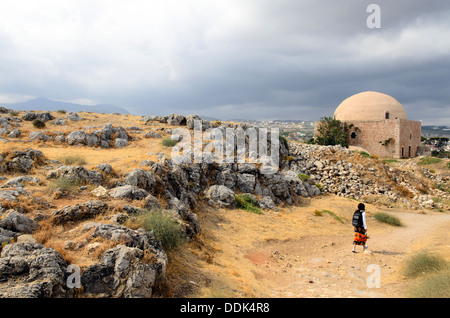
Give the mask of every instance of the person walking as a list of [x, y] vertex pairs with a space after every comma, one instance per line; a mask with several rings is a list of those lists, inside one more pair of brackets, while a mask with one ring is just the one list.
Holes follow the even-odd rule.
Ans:
[[363, 247], [363, 251], [367, 249], [368, 248], [366, 244], [367, 238], [367, 226], [365, 212], [365, 206], [363, 203], [359, 203], [358, 206], [358, 210], [355, 211], [353, 215], [352, 224], [354, 227], [354, 232], [353, 248], [352, 252], [356, 254], [356, 246], [358, 245], [362, 245]]

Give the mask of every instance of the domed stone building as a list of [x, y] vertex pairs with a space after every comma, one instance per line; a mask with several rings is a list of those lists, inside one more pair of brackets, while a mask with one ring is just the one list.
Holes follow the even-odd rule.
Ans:
[[418, 121], [408, 120], [406, 112], [403, 106], [394, 98], [388, 95], [376, 92], [369, 91], [360, 93], [352, 96], [343, 101], [337, 108], [334, 114], [334, 118], [346, 123], [350, 127], [348, 134], [349, 147], [355, 147], [362, 148], [370, 154], [383, 158], [408, 158], [416, 156], [421, 143], [421, 123]]

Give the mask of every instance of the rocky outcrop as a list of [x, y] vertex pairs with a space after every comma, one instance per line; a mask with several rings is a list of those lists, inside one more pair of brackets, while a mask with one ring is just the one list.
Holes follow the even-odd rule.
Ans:
[[49, 172], [47, 176], [49, 179], [60, 178], [67, 178], [75, 182], [86, 184], [94, 184], [98, 185], [103, 183], [103, 175], [99, 171], [89, 170], [84, 167], [80, 166], [62, 166]]
[[0, 264], [0, 297], [5, 298], [51, 298], [66, 297], [70, 296], [71, 292], [66, 286], [66, 270], [68, 265], [58, 252], [51, 248], [46, 248], [42, 245], [37, 243], [16, 243], [5, 245], [1, 251]]
[[4, 173], [8, 172], [15, 173], [29, 173], [32, 168], [39, 165], [43, 163], [44, 157], [41, 151], [32, 149], [28, 149], [21, 151], [14, 151], [11, 155], [5, 154], [0, 154], [0, 173]]
[[27, 234], [31, 233], [36, 230], [39, 226], [37, 222], [25, 215], [14, 210], [9, 210], [0, 222], [0, 228], [7, 230], [12, 231], [17, 233], [17, 235], [22, 234], [22, 233]]
[[37, 119], [43, 122], [46, 122], [55, 119], [55, 117], [48, 112], [43, 113], [27, 112], [22, 118], [23, 120], [28, 121], [32, 121]]
[[81, 283], [87, 295], [93, 295], [96, 297], [151, 297], [157, 282], [163, 280], [167, 266], [167, 257], [159, 242], [153, 234], [143, 229], [133, 230], [121, 225], [96, 223], [92, 222], [84, 225], [84, 230], [89, 230], [94, 229], [91, 235], [93, 238], [98, 237], [102, 237], [122, 244], [108, 250], [101, 256], [100, 263], [96, 263], [87, 268], [83, 273], [81, 277]]
[[71, 206], [67, 206], [63, 208], [52, 213], [52, 223], [59, 225], [64, 224], [68, 222], [74, 222], [89, 218], [93, 218], [98, 215], [105, 213], [108, 209], [108, 205], [102, 201], [96, 200], [92, 200], [87, 202]]
[[208, 198], [213, 204], [217, 204], [221, 207], [233, 207], [235, 203], [235, 193], [230, 189], [223, 185], [214, 185], [209, 188], [206, 193], [206, 198]]
[[29, 139], [33, 141], [39, 140], [44, 141], [48, 141], [49, 139], [49, 137], [41, 132], [36, 131], [32, 131], [29, 135]]
[[156, 183], [155, 178], [153, 172], [144, 170], [142, 169], [133, 169], [133, 170], [126, 175], [125, 174], [124, 180], [127, 184], [141, 188], [148, 191], [153, 189]]
[[88, 133], [84, 130], [74, 131], [67, 135], [66, 140], [69, 145], [85, 145], [90, 147], [113, 148], [119, 148], [127, 146], [129, 141], [131, 138], [123, 127], [120, 126], [115, 128], [112, 124], [108, 123], [100, 130], [95, 131], [92, 133]]
[[136, 186], [129, 185], [126, 185], [122, 186], [116, 187], [112, 189], [107, 193], [113, 198], [119, 198], [133, 200], [141, 200], [148, 196], [149, 193], [147, 191]]
[[81, 283], [85, 292], [88, 296], [101, 297], [128, 298], [151, 298], [158, 281], [164, 277], [165, 267], [157, 262], [153, 263], [147, 263], [145, 259], [149, 257], [150, 251], [144, 251], [138, 248], [129, 247], [122, 245], [117, 245], [116, 247], [108, 250], [102, 255], [99, 263], [92, 265], [84, 271], [81, 277]]

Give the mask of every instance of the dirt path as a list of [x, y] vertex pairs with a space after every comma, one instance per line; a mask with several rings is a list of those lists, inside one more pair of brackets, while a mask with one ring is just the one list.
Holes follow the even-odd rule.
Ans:
[[[249, 253], [248, 257], [252, 259], [256, 266], [262, 267], [261, 276], [271, 284], [271, 297], [403, 297], [411, 282], [404, 279], [401, 274], [402, 261], [412, 253], [417, 250], [425, 249], [439, 252], [441, 254], [448, 254], [450, 240], [449, 236], [450, 216], [445, 214], [437, 215], [402, 213], [395, 213], [406, 226], [399, 228], [387, 228], [370, 236], [367, 252], [363, 252], [361, 247], [357, 247], [358, 254], [352, 253], [348, 235], [339, 235], [308, 237], [294, 241], [282, 242], [276, 242], [259, 247]], [[374, 280], [379, 272], [379, 287]]]
[[[258, 215], [237, 210], [221, 210], [210, 214], [204, 223], [205, 233], [203, 239], [205, 243], [200, 252], [195, 247], [189, 257], [185, 255], [184, 263], [189, 263], [191, 269], [180, 274], [185, 281], [178, 286], [191, 286], [190, 293], [183, 292], [183, 297], [325, 297], [329, 298], [336, 297], [405, 297], [405, 293], [413, 282], [404, 278], [401, 273], [401, 268], [408, 256], [419, 250], [430, 250], [450, 259], [450, 215], [446, 213], [391, 210], [367, 205], [369, 237], [367, 252], [362, 252], [362, 247], [357, 247], [357, 253], [352, 253], [353, 232], [350, 221], [356, 201], [333, 196], [313, 200], [300, 207], [285, 209], [278, 212]], [[373, 215], [377, 212], [387, 212], [400, 218], [404, 226], [395, 227], [374, 220]], [[326, 208], [331, 210], [344, 221], [339, 221], [329, 215], [316, 216], [314, 212]], [[379, 273], [379, 288], [373, 279]]]

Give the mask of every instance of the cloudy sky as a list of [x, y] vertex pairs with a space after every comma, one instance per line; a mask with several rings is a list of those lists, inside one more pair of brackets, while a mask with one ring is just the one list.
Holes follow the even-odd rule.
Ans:
[[[331, 116], [341, 101], [354, 94], [370, 90], [382, 92], [393, 96], [405, 106], [410, 119], [422, 120], [424, 124], [450, 124], [450, 2], [446, 0], [275, 0], [129, 0], [125, 1], [113, 0], [0, 0], [0, 103], [17, 102], [37, 97], [88, 104], [112, 104], [123, 107], [136, 115], [181, 113], [186, 115], [194, 113], [218, 118], [289, 119], [317, 120], [324, 116]], [[370, 29], [367, 25], [367, 6], [374, 3], [381, 7], [381, 29]]]

